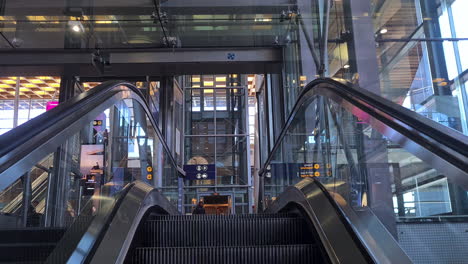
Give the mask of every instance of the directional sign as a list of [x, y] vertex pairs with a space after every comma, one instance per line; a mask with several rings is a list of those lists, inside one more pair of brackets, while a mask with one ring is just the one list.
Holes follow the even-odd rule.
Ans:
[[303, 164], [300, 164], [299, 171], [300, 169], [299, 173], [301, 178], [312, 177], [328, 176], [332, 176], [331, 167], [330, 163], [325, 165], [326, 169], [318, 163], [307, 163]]
[[207, 164], [203, 165], [184, 165], [184, 169], [186, 173], [186, 179], [191, 180], [210, 180], [208, 179], [214, 180], [216, 177], [216, 168], [214, 164]]

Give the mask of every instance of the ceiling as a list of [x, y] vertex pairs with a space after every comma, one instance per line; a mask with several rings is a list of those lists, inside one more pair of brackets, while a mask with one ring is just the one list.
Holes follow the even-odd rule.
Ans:
[[110, 48], [146, 48], [179, 47], [187, 48], [198, 47], [267, 47], [277, 45], [277, 40], [281, 41], [289, 29], [289, 22], [282, 19], [282, 11], [294, 9], [295, 5], [289, 0], [250, 0], [228, 1], [224, 0], [212, 1], [203, 0], [195, 1], [181, 0], [163, 1], [160, 5], [160, 15], [154, 12], [153, 2], [149, 0], [127, 0], [113, 1], [109, 0], [93, 1], [93, 5], [85, 4], [89, 1], [68, 1], [73, 3], [66, 6], [64, 0], [5, 0], [4, 7], [0, 6], [0, 31], [4, 34], [0, 38], [0, 48], [5, 49], [79, 49]]
[[[59, 91], [60, 83], [60, 77], [54, 76], [32, 76], [28, 77], [19, 77], [19, 88], [20, 86], [19, 98], [22, 100], [34, 100], [38, 99], [53, 100], [58, 100]], [[0, 100], [11, 100], [15, 99], [15, 94], [17, 83], [17, 77], [0, 77]], [[87, 90], [92, 88], [99, 84], [99, 82], [86, 82], [82, 84], [84, 89]]]

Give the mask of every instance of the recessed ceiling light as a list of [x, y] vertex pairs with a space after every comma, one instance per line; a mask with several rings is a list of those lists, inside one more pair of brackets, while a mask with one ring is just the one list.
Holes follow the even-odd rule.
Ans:
[[383, 28], [380, 30], [380, 34], [385, 34], [389, 31], [388, 30], [387, 28]]
[[72, 30], [76, 32], [80, 32], [80, 27], [78, 25], [74, 25], [72, 28]]
[[347, 64], [343, 66], [345, 70], [346, 69], [349, 69], [351, 67], [349, 66], [351, 65]]

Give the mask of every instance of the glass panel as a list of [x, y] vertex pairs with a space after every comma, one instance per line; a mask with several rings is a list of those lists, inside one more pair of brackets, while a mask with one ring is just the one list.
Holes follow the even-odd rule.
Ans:
[[367, 225], [369, 212], [378, 219], [415, 263], [426, 263], [436, 261], [440, 263], [452, 263], [463, 262], [465, 258], [465, 245], [461, 242], [454, 243], [453, 241], [463, 241], [468, 213], [468, 193], [466, 181], [468, 176], [451, 165], [434, 166], [441, 163], [423, 147], [406, 141], [404, 146], [397, 142], [402, 136], [370, 115], [355, 107], [343, 108], [342, 104], [320, 97], [308, 99], [301, 107], [274, 155], [265, 175], [265, 200], [266, 206], [279, 195], [286, 187], [299, 182], [305, 178], [313, 178], [321, 182], [345, 213], [351, 224], [357, 227]]
[[[468, 9], [468, 2], [461, 0], [455, 0], [451, 7], [454, 22], [455, 32], [457, 38], [468, 38], [468, 27], [464, 26], [466, 18], [466, 12]], [[461, 71], [464, 71], [468, 69], [468, 40], [458, 41], [459, 57], [461, 61], [461, 67], [462, 65]]]
[[[378, 122], [372, 118], [362, 114], [354, 116], [349, 112], [341, 108], [337, 104], [331, 103], [331, 115], [330, 130], [331, 137], [330, 148], [340, 150], [330, 156], [334, 161], [331, 170], [333, 177], [323, 181], [336, 200], [344, 199], [357, 211], [364, 209], [370, 209], [380, 220], [397, 240], [410, 257], [417, 263], [427, 263], [428, 259], [444, 262], [456, 262], [464, 255], [447, 242], [434, 242], [435, 239], [450, 241], [461, 239], [460, 230], [463, 225], [453, 223], [452, 219], [463, 222], [468, 212], [468, 198], [466, 189], [450, 178], [446, 172], [435, 169], [429, 163], [409, 152], [380, 132], [386, 130], [378, 129]], [[427, 224], [427, 220], [438, 224]], [[443, 234], [438, 233], [442, 230]]]
[[[216, 98], [218, 107], [216, 113], [216, 134], [222, 135], [226, 135], [243, 134], [246, 132], [246, 118], [247, 104], [245, 96], [245, 89], [216, 89]], [[218, 103], [218, 96], [220, 101]]]
[[206, 101], [205, 97], [206, 93], [202, 93], [202, 90], [198, 89], [186, 89], [185, 104], [186, 117], [185, 120], [186, 123], [185, 128], [185, 135], [201, 135], [214, 134], [214, 114], [213, 97], [212, 93], [208, 95], [210, 104], [212, 104], [207, 107], [213, 109], [209, 112], [206, 108]]
[[[214, 111], [215, 107], [214, 106], [214, 90], [212, 89], [202, 89], [203, 95], [203, 111]], [[211, 82], [212, 84], [212, 81], [205, 81], [205, 83], [207, 82]]]
[[[52, 140], [46, 141], [42, 147], [48, 149], [49, 153], [36, 149], [31, 150], [31, 155], [19, 162], [19, 168], [28, 167], [23, 164], [35, 164], [29, 169], [22, 171], [18, 169], [13, 176], [4, 171], [0, 176], [0, 231], [12, 229], [29, 229], [33, 232], [40, 232], [45, 237], [59, 230], [57, 242], [67, 229], [72, 228], [77, 232], [86, 230], [95, 216], [107, 217], [125, 186], [135, 180], [141, 180], [155, 187], [177, 186], [177, 173], [169, 155], [164, 148], [145, 110], [139, 102], [132, 99], [127, 99], [113, 103], [109, 101], [103, 104], [110, 105], [106, 110], [103, 106], [93, 112], [78, 118], [72, 126], [55, 135], [58, 139], [63, 135], [67, 135], [63, 141]], [[33, 258], [44, 258], [51, 252], [42, 250], [30, 253]], [[174, 201], [174, 191], [168, 191], [166, 195]], [[80, 128], [78, 124], [84, 124]]]
[[458, 88], [458, 79], [466, 80], [468, 64], [467, 57], [468, 44], [465, 23], [465, 14], [468, 8], [465, 0], [411, 1], [391, 0], [381, 1], [374, 0], [361, 3], [356, 1], [347, 4], [342, 1], [333, 4], [328, 29], [328, 61], [324, 62], [327, 68], [326, 76], [343, 78], [364, 88], [433, 120], [468, 135], [466, 116], [467, 101], [457, 99], [467, 96], [465, 91], [456, 92]]
[[[170, 47], [220, 47], [224, 46], [257, 47], [274, 46], [275, 36], [281, 36], [286, 31], [288, 24], [284, 23], [285, 17], [280, 10], [294, 10], [294, 6], [290, 4], [257, 2], [239, 5], [234, 3], [229, 8], [224, 4], [215, 3], [206, 12], [206, 4], [197, 2], [185, 2], [181, 3], [161, 2], [158, 6], [159, 13], [152, 13], [155, 8], [152, 1], [120, 2], [95, 2], [78, 4], [71, 2], [56, 3], [27, 1], [27, 3], [7, 0], [2, 9], [2, 19], [5, 37], [17, 48], [93, 48], [97, 46], [101, 48], [139, 48]], [[4, 47], [12, 48], [5, 42]]]
[[248, 185], [247, 170], [249, 167], [246, 153], [249, 149], [247, 145], [246, 137], [216, 137], [216, 170], [218, 185]]
[[13, 128], [14, 110], [14, 101], [12, 100], [0, 100], [0, 114], [1, 112], [0, 119], [0, 134], [2, 134], [12, 129]]

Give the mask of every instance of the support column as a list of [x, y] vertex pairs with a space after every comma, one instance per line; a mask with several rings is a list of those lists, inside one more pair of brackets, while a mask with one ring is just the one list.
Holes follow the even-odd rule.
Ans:
[[351, 34], [351, 40], [347, 42], [348, 48], [350, 71], [356, 74], [355, 77], [357, 82], [361, 88], [368, 90], [376, 94], [380, 94], [381, 92], [380, 86], [379, 69], [375, 44], [373, 23], [371, 15], [371, 1], [367, 0], [344, 0], [344, 8], [345, 12], [344, 17], [347, 31]]
[[65, 68], [65, 74], [61, 76], [59, 99], [59, 102], [62, 103], [79, 94], [85, 91], [84, 90], [78, 83], [78, 78], [72, 74], [72, 69]]
[[16, 128], [18, 125], [19, 108], [20, 90], [20, 77], [15, 77], [17, 78], [16, 81], [15, 95], [14, 104], [14, 111], [13, 124], [13, 128]]
[[[451, 95], [450, 88], [448, 82], [448, 75], [443, 44], [441, 41], [427, 41], [428, 56], [430, 63], [431, 74], [433, 80], [440, 80], [440, 82], [433, 83], [434, 95]], [[421, 0], [421, 10], [424, 18], [429, 18], [424, 20], [423, 24], [425, 37], [431, 39], [438, 39], [442, 37], [439, 22], [438, 5], [437, 1], [431, 0]], [[439, 85], [444, 82], [448, 85]]]
[[31, 190], [32, 192], [31, 183], [31, 177], [29, 171], [22, 176], [21, 180], [23, 184], [23, 209], [22, 222], [22, 226], [24, 227], [28, 226], [28, 224], [29, 210], [31, 206]]

